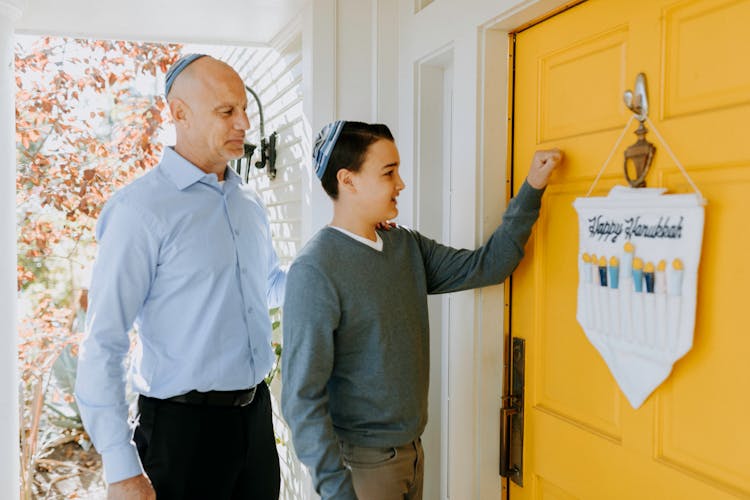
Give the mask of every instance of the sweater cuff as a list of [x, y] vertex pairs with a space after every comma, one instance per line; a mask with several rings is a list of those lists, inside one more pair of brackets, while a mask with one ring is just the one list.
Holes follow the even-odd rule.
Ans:
[[131, 442], [127, 446], [122, 446], [106, 451], [102, 453], [102, 459], [105, 479], [108, 484], [120, 481], [143, 474], [144, 472], [135, 444]]
[[546, 188], [538, 189], [535, 188], [530, 185], [527, 180], [525, 180], [518, 192], [516, 196], [518, 198], [525, 198], [527, 202], [533, 204], [533, 206], [537, 208], [541, 206], [541, 200]]

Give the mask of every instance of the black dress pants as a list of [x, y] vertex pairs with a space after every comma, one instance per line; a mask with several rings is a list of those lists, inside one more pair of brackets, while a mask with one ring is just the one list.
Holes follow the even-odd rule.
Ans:
[[140, 415], [134, 438], [143, 466], [155, 489], [157, 500], [233, 500], [237, 499], [278, 500], [280, 488], [280, 471], [272, 420], [270, 393], [265, 383], [261, 382], [257, 388], [253, 402], [243, 407], [194, 405], [141, 397], [138, 402]]

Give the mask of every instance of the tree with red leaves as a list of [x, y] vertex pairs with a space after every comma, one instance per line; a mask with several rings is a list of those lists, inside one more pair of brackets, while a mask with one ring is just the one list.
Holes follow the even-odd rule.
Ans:
[[75, 347], [80, 339], [82, 313], [85, 308], [85, 275], [92, 264], [95, 251], [94, 231], [96, 219], [104, 203], [115, 190], [157, 164], [163, 148], [157, 138], [167, 118], [166, 102], [159, 93], [158, 82], [171, 64], [179, 57], [180, 45], [44, 37], [29, 44], [17, 44], [15, 61], [16, 81], [18, 276], [21, 310], [19, 355], [22, 385], [21, 444], [23, 492], [30, 499], [36, 490], [52, 488], [52, 478], [45, 485], [39, 478], [40, 467], [48, 469], [58, 461], [45, 458], [48, 453], [61, 443], [86, 437], [80, 428], [73, 426], [65, 432], [48, 432], [60, 410], [54, 407], [55, 401], [73, 404], [72, 396], [50, 377], [52, 368], [66, 350], [75, 356]]

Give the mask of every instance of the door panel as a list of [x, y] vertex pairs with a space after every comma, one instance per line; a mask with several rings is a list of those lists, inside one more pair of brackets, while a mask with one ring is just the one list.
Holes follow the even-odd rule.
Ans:
[[[541, 57], [539, 63], [539, 96], [542, 98], [537, 125], [539, 143], [618, 127], [622, 120], [621, 113], [607, 103], [621, 96], [623, 91], [622, 85], [627, 32], [625, 27], [619, 26], [609, 32], [596, 34], [589, 38], [577, 42], [566, 48]], [[592, 67], [600, 68], [601, 78], [591, 79], [581, 78], [587, 69]], [[570, 89], [576, 89], [576, 93], [585, 100], [585, 104], [579, 99], [571, 98]]]
[[[666, 9], [664, 13], [664, 56], [665, 66], [662, 92], [664, 96], [664, 117], [670, 117], [750, 102], [750, 72], [738, 68], [750, 53], [750, 37], [740, 35], [747, 30], [747, 21], [750, 17], [750, 3], [733, 0], [703, 0], [691, 2], [683, 2]], [[704, 39], [710, 33], [710, 41]]]
[[[750, 497], [750, 397], [746, 396], [750, 378], [750, 331], [745, 283], [750, 283], [750, 234], [744, 208], [750, 195], [750, 33], [750, 0], [590, 0], [517, 34], [515, 53], [513, 192], [520, 188], [535, 150], [556, 146], [566, 150], [566, 166], [554, 175], [545, 195], [541, 216], [527, 249], [527, 257], [513, 276], [511, 335], [527, 339], [523, 488], [510, 484], [511, 499], [716, 499]], [[676, 364], [669, 379], [637, 410], [631, 409], [599, 354], [589, 343], [576, 320], [577, 254], [577, 218], [571, 202], [585, 195], [630, 115], [621, 98], [640, 71], [647, 74], [651, 117], [708, 201], [699, 282], [694, 348]], [[673, 194], [693, 191], [652, 131], [646, 137], [658, 147], [647, 185], [667, 187]], [[592, 194], [604, 196], [613, 185], [623, 184], [622, 151], [637, 138], [629, 132]]]
[[[567, 313], [576, 308], [576, 295], [569, 293], [570, 283], [577, 283], [577, 269], [565, 263], [577, 260], [577, 249], [571, 245], [564, 245], [555, 252], [542, 252], [537, 255], [541, 269], [539, 286], [533, 288], [539, 295], [533, 300], [538, 304], [539, 338], [539, 349], [535, 361], [539, 376], [535, 383], [538, 390], [537, 406], [540, 410], [596, 433], [615, 439], [621, 439], [619, 415], [619, 391], [612, 377], [608, 377], [607, 367], [593, 347], [584, 336], [571, 337], [559, 335], [559, 331], [570, 331], [576, 328], [575, 317]], [[572, 208], [573, 199], [578, 196], [582, 186], [578, 185], [564, 191], [550, 192], [544, 201], [546, 213], [555, 213], [554, 217], [544, 217], [537, 229], [539, 247], [557, 246], [554, 242], [564, 240], [569, 229], [577, 224], [576, 214]]]
[[[659, 399], [657, 456], [659, 460], [709, 480], [750, 489], [750, 433], [741, 421], [746, 421], [750, 408], [747, 401], [747, 384], [750, 379], [746, 358], [750, 353], [746, 342], [734, 342], [748, 335], [748, 327], [743, 310], [747, 309], [747, 294], [742, 292], [743, 279], [750, 279], [749, 267], [745, 265], [734, 266], [702, 265], [700, 282], [712, 285], [700, 287], [698, 297], [698, 323], [693, 350], [676, 366], [671, 380], [662, 388]], [[719, 245], [704, 244], [702, 262], [728, 262], [747, 260], [747, 241], [744, 248], [732, 248], [738, 228], [732, 226], [732, 217], [720, 215], [728, 207], [744, 207], [750, 191], [750, 163], [736, 167], [716, 167], [691, 174], [711, 202], [706, 211], [707, 219], [704, 241], [726, 242]], [[681, 174], [673, 173], [668, 176], [678, 183], [683, 181]], [[725, 290], [729, 293], [716, 294], [714, 290]], [[685, 418], [686, 414], [703, 418]]]

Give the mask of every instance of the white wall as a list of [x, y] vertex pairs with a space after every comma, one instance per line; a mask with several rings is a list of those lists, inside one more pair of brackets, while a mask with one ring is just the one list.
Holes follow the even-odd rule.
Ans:
[[[396, 135], [398, 126], [397, 63], [397, 0], [311, 0], [304, 12], [303, 24], [304, 109], [313, 137], [326, 123], [338, 119], [343, 119], [386, 123]], [[310, 174], [307, 185], [309, 208], [303, 223], [304, 241], [330, 221], [332, 214], [331, 204], [314, 175]]]
[[[260, 147], [256, 151], [251, 163], [249, 184], [261, 197], [267, 209], [276, 250], [282, 265], [289, 264], [301, 248], [302, 238], [302, 170], [308, 168], [311, 148], [309, 133], [305, 128], [302, 101], [302, 57], [301, 34], [297, 34], [280, 46], [269, 49], [235, 49], [228, 60], [238, 60], [235, 64], [244, 80], [258, 95], [263, 106], [265, 133], [268, 138], [275, 131], [278, 135], [276, 146], [276, 178], [272, 181], [265, 170], [255, 168], [254, 163], [260, 159]], [[251, 129], [248, 133], [248, 141], [260, 145], [259, 114], [257, 106], [251, 98], [248, 107]], [[239, 61], [245, 62], [240, 67]]]

